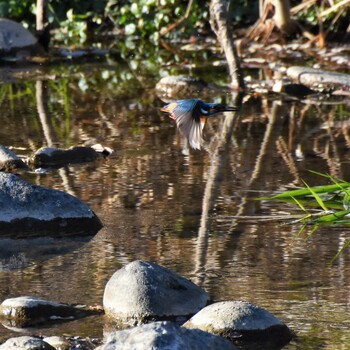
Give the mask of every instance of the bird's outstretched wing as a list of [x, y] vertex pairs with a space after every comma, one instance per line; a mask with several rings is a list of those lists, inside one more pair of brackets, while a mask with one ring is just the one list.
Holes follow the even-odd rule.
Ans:
[[175, 121], [178, 127], [187, 139], [191, 147], [195, 149], [200, 149], [204, 142], [202, 135], [203, 129], [207, 118], [201, 116], [200, 103], [198, 100], [193, 100], [191, 101], [186, 101], [186, 105], [182, 105], [180, 101], [174, 110]]

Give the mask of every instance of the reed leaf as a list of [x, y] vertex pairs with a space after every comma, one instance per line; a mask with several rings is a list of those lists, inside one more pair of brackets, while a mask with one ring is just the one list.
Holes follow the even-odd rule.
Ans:
[[307, 183], [303, 181], [303, 182], [307, 188], [311, 193], [321, 208], [325, 211], [327, 211], [328, 210], [324, 203], [318, 194], [310, 187], [309, 187]]

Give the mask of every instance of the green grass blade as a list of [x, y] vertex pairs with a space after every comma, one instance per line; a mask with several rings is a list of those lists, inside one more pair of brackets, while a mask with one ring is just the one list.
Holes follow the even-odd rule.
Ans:
[[329, 193], [350, 188], [350, 184], [349, 182], [345, 182], [343, 183], [339, 183], [331, 185], [319, 186], [298, 189], [289, 191], [282, 192], [272, 196], [263, 198], [261, 199], [284, 199], [292, 197], [302, 197], [307, 196], [312, 194], [312, 193], [309, 188], [312, 188], [313, 192], [316, 193]]
[[303, 224], [305, 225], [302, 225], [302, 226], [298, 232], [295, 237], [295, 240], [300, 237], [303, 232], [305, 229], [307, 225]]
[[347, 239], [345, 243], [333, 258], [332, 257], [331, 264], [333, 264], [343, 252], [350, 244], [350, 239]]
[[309, 187], [307, 183], [303, 181], [303, 182], [307, 188], [312, 194], [319, 205], [324, 211], [327, 211], [328, 210], [324, 203], [318, 194], [310, 187]]
[[299, 207], [301, 209], [306, 213], [308, 213], [307, 209], [303, 206], [303, 204], [294, 197], [293, 196], [291, 197]]
[[311, 238], [314, 233], [318, 229], [319, 225], [320, 224], [315, 224], [312, 229], [308, 235], [308, 238]]
[[[340, 211], [329, 214], [319, 217], [312, 222], [319, 224], [322, 223], [330, 223], [338, 221], [344, 218], [345, 216], [350, 214], [350, 210], [342, 210], [344, 211]], [[349, 218], [349, 223], [350, 221], [350, 216]]]

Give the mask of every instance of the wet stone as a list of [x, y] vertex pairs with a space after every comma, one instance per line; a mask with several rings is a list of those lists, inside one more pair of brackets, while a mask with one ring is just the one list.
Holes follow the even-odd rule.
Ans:
[[127, 350], [131, 349], [146, 350], [152, 349], [155, 350], [167, 350], [171, 349], [192, 350], [233, 350], [237, 348], [229, 341], [221, 337], [196, 329], [191, 330], [178, 326], [171, 322], [167, 321], [155, 322], [130, 329], [114, 332], [108, 335], [105, 345], [100, 350]]
[[52, 346], [57, 350], [71, 350], [75, 349], [84, 350], [92, 350], [96, 349], [98, 345], [101, 345], [101, 341], [95, 338], [84, 338], [76, 336], [74, 337], [52, 336], [48, 337], [43, 338], [43, 340]]
[[63, 337], [56, 336], [52, 336], [50, 337], [45, 337], [43, 340], [50, 345], [56, 349], [63, 350], [68, 350], [72, 348], [74, 344], [68, 339], [67, 339]]
[[11, 171], [17, 169], [22, 169], [27, 168], [27, 166], [16, 154], [6, 147], [2, 145], [0, 145], [0, 171]]
[[14, 53], [19, 54], [22, 56], [27, 56], [33, 54], [38, 54], [43, 53], [43, 50], [36, 39], [33, 34], [32, 34], [20, 24], [16, 22], [4, 18], [0, 18], [0, 55], [3, 54]]
[[103, 300], [103, 304], [106, 314], [116, 321], [124, 323], [135, 324], [141, 323], [151, 320], [170, 319], [182, 316], [190, 316], [197, 312], [207, 304], [209, 300], [209, 295], [203, 290], [188, 280], [165, 268], [153, 263], [141, 261], [134, 261], [116, 272], [114, 274], [108, 282], [105, 288]]
[[43, 234], [55, 235], [62, 234], [94, 234], [102, 227], [101, 223], [92, 210], [83, 202], [68, 193], [31, 184], [24, 180], [12, 174], [0, 172], [0, 233], [2, 236], [9, 235], [19, 237], [23, 236], [28, 237], [29, 234], [37, 236]]
[[224, 301], [212, 304], [206, 307], [196, 314], [184, 324], [184, 327], [201, 329], [227, 338], [233, 340], [254, 342], [255, 341], [266, 341], [278, 346], [286, 344], [292, 339], [292, 333], [286, 325], [266, 310], [248, 302], [242, 301]]
[[16, 337], [8, 339], [8, 340], [1, 345], [0, 346], [0, 350], [56, 350], [54, 347], [47, 343], [39, 337], [22, 336], [20, 337]]
[[92, 312], [92, 311], [66, 304], [58, 303], [34, 297], [24, 296], [23, 297], [11, 298], [4, 300], [0, 306], [0, 313], [1, 317], [11, 322], [11, 326], [24, 327], [32, 326], [46, 322], [61, 322], [65, 320], [70, 320], [90, 315], [97, 312]]

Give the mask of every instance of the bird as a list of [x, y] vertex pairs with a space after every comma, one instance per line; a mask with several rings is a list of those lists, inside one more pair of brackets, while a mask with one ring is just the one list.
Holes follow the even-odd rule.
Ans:
[[179, 100], [169, 103], [160, 109], [163, 112], [169, 113], [170, 118], [176, 121], [177, 126], [187, 139], [190, 145], [194, 149], [200, 149], [203, 142], [202, 133], [208, 117], [210, 117], [220, 112], [231, 111], [238, 111], [237, 107], [226, 106], [218, 103], [206, 103], [199, 99], [185, 99], [183, 100]]

